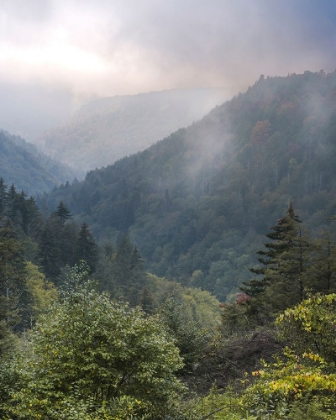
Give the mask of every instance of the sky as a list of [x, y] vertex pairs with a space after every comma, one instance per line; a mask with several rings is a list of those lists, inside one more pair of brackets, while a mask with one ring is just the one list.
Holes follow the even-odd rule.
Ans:
[[0, 0], [0, 128], [33, 141], [45, 131], [66, 121], [80, 105], [91, 99], [108, 96], [125, 95], [172, 89], [190, 89], [204, 87], [221, 88], [227, 99], [245, 90], [263, 75], [268, 76], [284, 76], [288, 74], [324, 70], [328, 73], [336, 69], [336, 0]]
[[103, 0], [0, 0], [0, 84], [15, 85], [40, 85], [53, 89], [69, 89], [79, 95], [111, 96], [167, 89], [202, 87], [224, 87], [234, 94], [245, 89], [259, 78], [260, 74], [273, 76], [291, 73], [301, 73], [306, 70], [331, 72], [336, 68], [336, 1], [330, 0]]

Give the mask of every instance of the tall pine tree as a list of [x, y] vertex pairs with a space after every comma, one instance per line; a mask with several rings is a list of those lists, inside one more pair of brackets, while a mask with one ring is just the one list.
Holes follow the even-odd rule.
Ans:
[[60, 201], [60, 202], [55, 213], [54, 213], [61, 221], [63, 225], [67, 220], [68, 220], [72, 218], [70, 211], [63, 202], [64, 201]]
[[98, 248], [89, 229], [88, 225], [84, 222], [81, 226], [78, 236], [76, 246], [76, 262], [79, 263], [82, 259], [87, 263], [90, 268], [91, 272], [94, 272], [95, 270], [98, 259]]
[[258, 251], [258, 260], [261, 265], [256, 268], [251, 268], [250, 271], [260, 276], [247, 283], [244, 283], [245, 287], [240, 288], [246, 293], [253, 298], [250, 305], [259, 311], [267, 307], [267, 311], [276, 312], [283, 310], [298, 303], [304, 298], [307, 285], [307, 270], [311, 263], [309, 258], [310, 246], [310, 242], [303, 234], [301, 226], [301, 222], [295, 213], [292, 203], [290, 203], [286, 216], [278, 220], [277, 224], [271, 228], [272, 231], [265, 236], [272, 241], [264, 243], [266, 249]]

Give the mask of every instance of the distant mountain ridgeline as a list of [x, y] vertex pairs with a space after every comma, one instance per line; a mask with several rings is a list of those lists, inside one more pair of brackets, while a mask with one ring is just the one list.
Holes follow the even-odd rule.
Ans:
[[336, 207], [336, 72], [330, 74], [305, 72], [301, 75], [291, 75], [287, 77], [261, 78], [245, 94], [241, 94], [214, 110], [200, 121], [178, 131], [144, 151], [123, 159], [108, 167], [89, 172], [83, 182], [65, 186], [39, 197], [38, 202], [54, 209], [62, 199], [79, 220], [87, 220], [95, 236], [103, 242], [109, 239], [116, 240], [121, 233], [128, 230], [146, 261], [147, 267], [152, 273], [176, 278], [182, 283], [207, 289], [224, 301], [244, 281], [252, 278], [248, 268], [256, 264], [255, 253], [260, 248], [263, 236], [285, 212], [289, 202], [293, 201], [295, 210], [305, 226], [315, 233], [318, 229], [328, 228]]
[[74, 109], [77, 101], [75, 96], [71, 90], [65, 87], [55, 86], [51, 86], [37, 80], [23, 83], [18, 83], [12, 82], [8, 81], [0, 81], [0, 127], [6, 131], [19, 136], [30, 142], [44, 132], [60, 124], [72, 115]]
[[227, 99], [227, 94], [223, 89], [203, 88], [204, 89], [176, 90], [146, 93], [137, 95], [118, 96], [95, 100], [83, 106], [77, 114], [66, 124], [50, 131], [36, 140], [37, 144], [49, 155], [74, 167], [85, 175], [86, 171], [110, 164], [121, 158], [146, 148], [179, 128], [184, 127], [201, 118], [214, 107]]
[[19, 190], [23, 190], [29, 194], [34, 194], [40, 192], [48, 191], [55, 186], [67, 181], [72, 181], [76, 177], [75, 172], [65, 165], [60, 163], [38, 151], [34, 145], [27, 142], [19, 136], [14, 136], [0, 129], [0, 175], [8, 185], [14, 183]]

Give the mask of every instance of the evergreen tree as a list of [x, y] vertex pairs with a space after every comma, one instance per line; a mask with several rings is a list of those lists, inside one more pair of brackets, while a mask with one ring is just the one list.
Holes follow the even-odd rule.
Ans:
[[30, 197], [29, 199], [25, 201], [25, 205], [27, 214], [27, 221], [25, 227], [25, 231], [28, 236], [34, 240], [37, 241], [40, 236], [41, 231], [41, 227], [43, 224], [43, 218], [38, 207], [34, 198]]
[[277, 224], [273, 227], [271, 232], [265, 235], [272, 241], [264, 244], [266, 250], [261, 250], [257, 252], [259, 261], [262, 266], [250, 269], [250, 271], [262, 277], [251, 280], [249, 283], [242, 283], [246, 286], [241, 288], [247, 295], [258, 299], [249, 301], [250, 306], [267, 306], [276, 311], [282, 310], [299, 302], [304, 298], [307, 284], [306, 279], [306, 271], [310, 263], [308, 254], [310, 245], [309, 241], [304, 236], [300, 224], [301, 222], [294, 211], [292, 203], [290, 203], [286, 216], [280, 219]]
[[70, 210], [67, 208], [63, 202], [64, 201], [60, 201], [60, 202], [55, 213], [54, 213], [61, 221], [63, 225], [67, 220], [68, 220], [72, 218], [72, 215], [70, 214]]
[[132, 253], [134, 248], [128, 236], [129, 235], [124, 235], [117, 249], [117, 250], [113, 272], [113, 274], [116, 279], [118, 285], [119, 291], [124, 297], [128, 298], [129, 296], [130, 277]]
[[83, 260], [87, 263], [90, 268], [91, 272], [95, 271], [96, 266], [98, 258], [98, 248], [89, 229], [88, 225], [84, 222], [81, 226], [81, 228], [77, 238], [75, 257], [77, 263]]
[[19, 216], [19, 226], [17, 226], [25, 235], [29, 235], [28, 234], [29, 215], [26, 200], [27, 194], [23, 191], [21, 191], [21, 193], [17, 195], [17, 212]]
[[117, 298], [120, 294], [119, 289], [114, 271], [115, 271], [115, 264], [116, 252], [114, 247], [112, 243], [108, 243], [100, 248], [99, 257], [95, 272], [95, 276], [98, 280], [99, 291], [107, 291], [113, 298]]
[[130, 280], [129, 278], [130, 296], [131, 294], [130, 302], [134, 304], [138, 304], [140, 297], [140, 291], [145, 287], [146, 281], [146, 275], [144, 267], [143, 259], [142, 259], [136, 246], [134, 249], [131, 257], [130, 266]]
[[146, 284], [146, 276], [142, 259], [137, 248], [133, 246], [127, 234], [122, 239], [118, 248], [115, 261], [114, 274], [115, 277], [119, 286], [120, 292], [133, 306], [139, 303], [140, 296], [140, 292]]
[[39, 243], [39, 253], [38, 255], [40, 263], [47, 278], [55, 281], [60, 272], [61, 263], [60, 256], [60, 251], [59, 234], [62, 227], [59, 220], [52, 216], [45, 223], [42, 229], [40, 238]]
[[12, 184], [8, 191], [6, 199], [5, 215], [11, 220], [14, 226], [18, 226], [20, 222], [19, 213], [18, 215], [19, 208], [18, 195], [15, 188], [14, 184]]
[[60, 259], [62, 266], [66, 265], [73, 266], [76, 261], [76, 247], [78, 236], [78, 227], [76, 223], [71, 221], [63, 225], [59, 233], [60, 255]]

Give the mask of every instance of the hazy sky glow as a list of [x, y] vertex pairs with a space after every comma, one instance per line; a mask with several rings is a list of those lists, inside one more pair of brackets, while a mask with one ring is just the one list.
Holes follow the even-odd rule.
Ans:
[[71, 88], [74, 92], [107, 96], [166, 89], [211, 86], [221, 86], [231, 89], [234, 94], [252, 84], [261, 75], [283, 75], [323, 69], [328, 72], [336, 68], [336, 1], [329, 0], [195, 0], [0, 0], [0, 83], [41, 84]]

